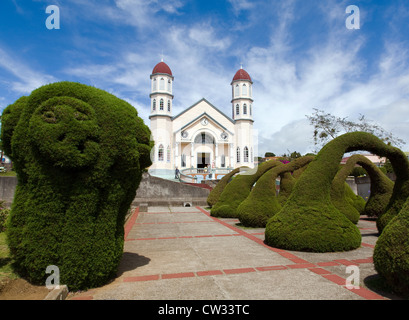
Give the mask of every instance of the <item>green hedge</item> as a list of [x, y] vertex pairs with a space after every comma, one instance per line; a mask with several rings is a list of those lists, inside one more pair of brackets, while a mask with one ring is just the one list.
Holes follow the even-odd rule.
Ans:
[[272, 246], [292, 250], [323, 252], [344, 251], [359, 248], [361, 241], [361, 235], [359, 229], [334, 206], [331, 200], [330, 193], [332, 182], [339, 169], [339, 165], [344, 153], [359, 150], [366, 150], [379, 155], [388, 157], [391, 161], [396, 172], [400, 173], [395, 184], [394, 193], [387, 208], [391, 215], [397, 214], [408, 196], [409, 192], [409, 165], [408, 160], [403, 152], [397, 148], [384, 144], [380, 139], [368, 133], [362, 132], [355, 132], [345, 134], [336, 138], [323, 147], [314, 160], [309, 165], [297, 182], [289, 198], [281, 210], [268, 221], [265, 232], [265, 242]]
[[276, 214], [281, 208], [281, 206], [276, 195], [276, 190], [275, 181], [278, 176], [286, 172], [292, 172], [307, 165], [315, 158], [311, 156], [304, 157], [298, 158], [289, 163], [277, 166], [263, 174], [257, 182], [257, 183], [248, 196], [239, 206], [237, 209], [237, 214], [240, 221], [244, 226], [251, 227], [265, 227], [267, 220]]
[[264, 173], [274, 167], [283, 163], [274, 160], [270, 160], [261, 164], [255, 168], [251, 169], [246, 172], [235, 177], [231, 182], [227, 184], [220, 196], [219, 201], [211, 208], [211, 215], [216, 217], [237, 218], [237, 214], [236, 209], [240, 204], [249, 194], [253, 186]]
[[241, 167], [233, 170], [224, 176], [211, 191], [208, 196], [207, 200], [207, 204], [211, 207], [215, 205], [218, 201], [220, 197], [221, 194], [226, 186], [231, 180], [235, 174], [239, 173], [242, 170], [246, 170], [249, 168], [247, 167]]
[[[367, 158], [361, 155], [353, 155], [348, 160], [345, 165], [343, 165], [334, 178], [331, 187], [331, 199], [336, 208], [343, 213], [355, 224], [359, 221], [360, 216], [363, 212], [366, 205], [365, 201], [362, 197], [355, 195], [350, 187], [345, 181], [354, 169], [356, 164], [359, 164], [368, 169], [367, 172], [371, 172], [371, 189], [373, 192], [372, 196], [376, 198], [383, 195], [378, 185], [384, 176], [387, 180], [388, 178]], [[392, 193], [392, 188], [389, 192]], [[385, 204], [386, 207], [387, 202]]]
[[295, 174], [294, 172], [284, 172], [281, 174], [279, 174], [280, 178], [280, 188], [279, 192], [277, 196], [277, 199], [281, 206], [286, 202], [291, 193], [296, 181]]
[[386, 226], [377, 241], [374, 251], [373, 257], [375, 269], [386, 281], [395, 292], [408, 298], [409, 298], [409, 198], [402, 209]]
[[32, 92], [29, 97], [20, 99], [4, 111], [2, 137], [17, 173], [18, 182], [7, 228], [8, 244], [17, 271], [32, 283], [43, 284], [47, 276], [45, 270], [48, 265], [56, 265], [60, 270], [60, 282], [73, 290], [95, 287], [104, 284], [115, 275], [123, 251], [124, 235], [124, 219], [134, 197], [141, 178], [141, 171], [151, 164], [150, 153], [152, 146], [149, 129], [138, 116], [137, 110], [128, 103], [102, 90], [82, 84], [69, 82], [60, 82], [44, 86]]
[[362, 213], [362, 215], [366, 215], [370, 217], [378, 217], [385, 211], [388, 204], [392, 195], [394, 186], [394, 182], [386, 176], [384, 172], [365, 157], [361, 156], [362, 157], [356, 157], [357, 160], [356, 163], [362, 166], [365, 170], [370, 178], [371, 184], [370, 191], [370, 195]]

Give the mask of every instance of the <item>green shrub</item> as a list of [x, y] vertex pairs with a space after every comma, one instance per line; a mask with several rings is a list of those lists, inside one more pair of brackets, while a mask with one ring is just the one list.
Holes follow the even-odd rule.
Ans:
[[0, 232], [4, 232], [6, 229], [6, 224], [10, 211], [10, 209], [4, 208], [0, 208]]
[[344, 251], [359, 248], [361, 241], [361, 235], [359, 229], [334, 206], [331, 200], [330, 193], [332, 182], [339, 169], [339, 165], [344, 153], [359, 150], [366, 150], [378, 155], [388, 157], [391, 161], [396, 172], [401, 172], [396, 181], [393, 195], [387, 209], [393, 216], [399, 212], [409, 193], [409, 163], [403, 152], [397, 148], [385, 144], [378, 138], [368, 133], [360, 132], [354, 132], [345, 134], [336, 138], [324, 146], [295, 184], [293, 191], [282, 209], [267, 222], [265, 233], [265, 242], [272, 246], [292, 250], [323, 252]]
[[248, 169], [248, 167], [241, 167], [233, 170], [224, 176], [211, 191], [208, 196], [207, 200], [207, 204], [211, 207], [215, 205], [219, 199], [221, 194], [223, 191], [226, 185], [230, 182], [234, 175], [238, 173], [242, 170]]
[[373, 258], [375, 269], [386, 281], [395, 292], [409, 298], [409, 198], [402, 209], [386, 226], [377, 241], [374, 251]]
[[[381, 171], [381, 170], [368, 159], [361, 155], [354, 155], [349, 158], [347, 162], [337, 173], [332, 183], [331, 190], [331, 198], [335, 206], [350, 219], [353, 223], [357, 223], [361, 214], [365, 214], [371, 216], [377, 216], [384, 210], [390, 199], [393, 189], [393, 182], [385, 175]], [[361, 168], [367, 172], [371, 180], [371, 194], [368, 200], [369, 205], [364, 201], [362, 197], [355, 195], [348, 185], [345, 185], [345, 180], [355, 168], [356, 163], [362, 166]]]
[[141, 171], [151, 164], [149, 155], [151, 150], [150, 131], [130, 104], [100, 89], [73, 82], [60, 82], [44, 86], [33, 91], [29, 97], [20, 99], [13, 105], [8, 106], [4, 112], [2, 137], [9, 149], [8, 154], [14, 163], [18, 181], [7, 227], [7, 237], [11, 255], [15, 262], [16, 271], [32, 283], [43, 284], [47, 276], [45, 270], [48, 265], [56, 265], [60, 271], [60, 282], [67, 285], [72, 291], [102, 285], [115, 275], [123, 251], [125, 215], [134, 197], [141, 178]]
[[258, 180], [257, 183], [248, 196], [239, 206], [237, 209], [237, 214], [240, 221], [244, 226], [251, 227], [265, 227], [267, 220], [276, 214], [281, 208], [281, 206], [276, 196], [276, 192], [275, 181], [278, 176], [286, 172], [292, 172], [307, 165], [314, 159], [314, 157], [308, 156], [295, 159], [291, 162], [277, 166], [263, 174]]
[[274, 167], [283, 163], [273, 160], [261, 163], [258, 167], [251, 169], [246, 172], [235, 177], [231, 182], [227, 184], [220, 196], [219, 201], [211, 208], [211, 215], [216, 217], [237, 218], [237, 214], [236, 209], [240, 204], [249, 194], [253, 186], [264, 173]]
[[293, 172], [284, 172], [280, 174], [279, 173], [280, 179], [280, 187], [279, 192], [277, 196], [277, 199], [281, 206], [286, 202], [288, 198], [291, 193], [296, 181], [296, 179]]

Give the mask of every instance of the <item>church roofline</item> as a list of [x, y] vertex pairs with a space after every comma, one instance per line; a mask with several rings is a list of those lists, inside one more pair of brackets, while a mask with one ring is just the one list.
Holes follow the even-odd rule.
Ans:
[[151, 74], [150, 77], [151, 80], [154, 76], [158, 76], [163, 75], [169, 77], [173, 80], [174, 80], [174, 76], [166, 73], [154, 73], [156, 74]]
[[201, 102], [204, 101], [212, 107], [217, 111], [231, 122], [234, 124], [235, 124], [235, 120], [234, 120], [229, 117], [224, 113], [221, 111], [207, 100], [208, 99], [202, 98], [191, 106], [180, 113], [172, 118], [172, 120], [174, 120], [197, 105]]
[[203, 113], [194, 119], [190, 121], [190, 122], [186, 124], [182, 127], [175, 131], [173, 132], [176, 133], [180, 131], [181, 131], [204, 116], [205, 116], [211, 120], [211, 121], [215, 123], [225, 131], [227, 131], [229, 134], [234, 135], [231, 131], [222, 125], [216, 120], [205, 112], [203, 112]]

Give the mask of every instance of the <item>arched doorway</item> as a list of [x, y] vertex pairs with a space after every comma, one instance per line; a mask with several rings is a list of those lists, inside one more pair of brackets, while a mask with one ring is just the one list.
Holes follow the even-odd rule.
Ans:
[[194, 143], [194, 155], [196, 158], [197, 170], [206, 170], [206, 168], [211, 168], [211, 167], [215, 160], [215, 139], [212, 135], [207, 132], [202, 131], [195, 136]]

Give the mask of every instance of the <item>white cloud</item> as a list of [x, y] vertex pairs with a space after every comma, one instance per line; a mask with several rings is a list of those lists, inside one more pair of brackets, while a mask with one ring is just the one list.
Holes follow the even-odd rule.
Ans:
[[10, 56], [7, 52], [0, 48], [0, 68], [4, 69], [17, 80], [10, 80], [8, 79], [4, 81], [11, 90], [16, 92], [19, 94], [25, 94], [29, 93], [33, 90], [45, 84], [57, 81], [54, 77], [34, 70], [29, 66], [23, 62], [21, 62], [14, 58]]
[[254, 3], [253, 3], [249, 0], [228, 0], [229, 2], [232, 6], [235, 13], [237, 14], [242, 11], [250, 9], [254, 7]]

